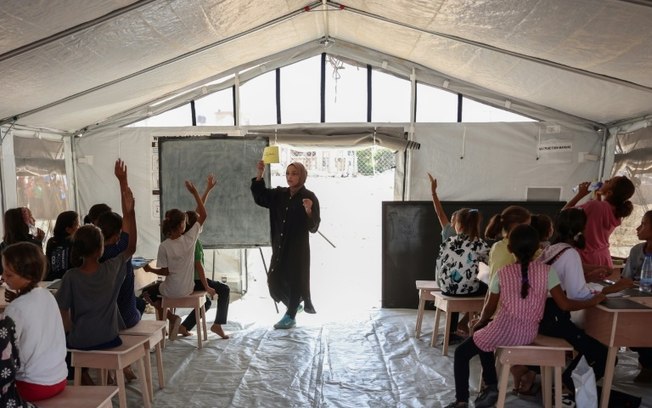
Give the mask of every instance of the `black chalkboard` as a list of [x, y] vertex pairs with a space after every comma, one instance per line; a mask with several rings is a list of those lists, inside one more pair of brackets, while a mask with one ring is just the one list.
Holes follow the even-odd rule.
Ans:
[[[381, 306], [388, 308], [418, 308], [418, 293], [415, 286], [415, 280], [435, 280], [435, 263], [441, 243], [441, 229], [431, 201], [382, 202], [382, 293]], [[454, 211], [463, 207], [478, 209], [483, 217], [483, 228], [494, 214], [498, 214], [509, 205], [519, 205], [528, 209], [534, 214], [547, 214], [554, 219], [564, 205], [564, 202], [541, 202], [537, 201], [519, 202], [485, 201], [487, 202], [442, 202], [445, 211], [449, 216]]]
[[[268, 139], [218, 136], [209, 137], [159, 137], [159, 164], [161, 199], [161, 217], [168, 209], [177, 208], [187, 210], [196, 208], [195, 201], [183, 184], [185, 180], [192, 180], [201, 195], [204, 189], [207, 175], [211, 173], [216, 176], [218, 184], [209, 196], [207, 204], [208, 217], [201, 236], [201, 241], [206, 248], [242, 248], [271, 245], [268, 210], [255, 204], [250, 190], [251, 178], [255, 176], [257, 162], [261, 160], [264, 148], [268, 145]], [[269, 186], [269, 171], [264, 177]]]

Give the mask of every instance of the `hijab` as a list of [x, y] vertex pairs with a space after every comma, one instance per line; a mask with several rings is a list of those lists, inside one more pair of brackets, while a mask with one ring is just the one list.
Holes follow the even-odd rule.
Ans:
[[308, 173], [305, 167], [302, 163], [297, 162], [293, 162], [287, 167], [293, 166], [299, 171], [300, 175], [299, 182], [299, 186], [296, 188], [300, 188], [303, 187], [306, 181]]

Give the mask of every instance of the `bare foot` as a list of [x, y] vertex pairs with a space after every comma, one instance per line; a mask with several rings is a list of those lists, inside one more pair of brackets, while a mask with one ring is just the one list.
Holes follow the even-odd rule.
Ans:
[[512, 393], [517, 394], [521, 388], [522, 380], [529, 370], [527, 366], [521, 365], [512, 366], [510, 370], [513, 377], [513, 386]]
[[192, 334], [185, 326], [181, 325], [180, 325], [178, 334], [182, 336], [183, 337], [187, 337], [192, 335]]
[[518, 390], [518, 394], [523, 395], [537, 395], [539, 388], [535, 382], [536, 378], [536, 373], [528, 369], [520, 378], [520, 382]]
[[181, 319], [178, 315], [174, 315], [170, 317], [169, 326], [169, 340], [173, 341], [174, 340], [176, 339], [179, 333], [179, 329], [181, 324]]
[[131, 368], [132, 367], [128, 366], [123, 369], [124, 376], [126, 381], [129, 382], [138, 378]]
[[221, 326], [222, 325], [217, 324], [213, 324], [211, 327], [211, 331], [218, 335], [219, 336], [223, 339], [228, 339], [229, 337], [230, 336], [226, 335]]

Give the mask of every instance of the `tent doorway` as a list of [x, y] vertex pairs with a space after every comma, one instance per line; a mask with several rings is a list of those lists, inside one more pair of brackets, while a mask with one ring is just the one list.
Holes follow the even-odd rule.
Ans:
[[[394, 199], [394, 152], [381, 147], [371, 147], [362, 150], [340, 149], [328, 149], [301, 151], [281, 149], [282, 164], [272, 166], [272, 186], [286, 186], [285, 175], [285, 166], [293, 161], [300, 161], [307, 166], [309, 175], [305, 186], [314, 192], [320, 201], [321, 217], [320, 233], [311, 234], [311, 287], [314, 304], [319, 313], [339, 315], [355, 310], [361, 311], [380, 306], [381, 290], [381, 202]], [[268, 297], [264, 267], [249, 267], [248, 297]], [[271, 256], [271, 249], [266, 247], [263, 253], [268, 263]], [[279, 305], [280, 311], [284, 312], [283, 305]], [[251, 260], [256, 257], [251, 254]]]

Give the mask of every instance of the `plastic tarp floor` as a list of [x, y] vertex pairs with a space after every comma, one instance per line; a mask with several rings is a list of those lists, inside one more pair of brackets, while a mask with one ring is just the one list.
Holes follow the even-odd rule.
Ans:
[[[279, 318], [270, 298], [248, 296], [231, 303], [228, 325], [224, 326], [231, 339], [223, 340], [211, 333], [202, 350], [197, 349], [195, 335], [168, 343], [163, 352], [166, 387], [162, 390], [156, 389], [153, 406], [158, 407], [440, 407], [454, 400], [453, 358], [454, 346], [449, 351], [449, 357], [441, 357], [441, 347], [430, 347], [434, 311], [426, 311], [421, 338], [414, 338], [416, 310], [398, 309], [377, 309], [353, 310], [344, 306], [320, 309], [316, 315], [298, 314], [296, 328], [289, 330], [274, 330], [272, 326]], [[643, 397], [643, 407], [652, 407], [652, 388], [635, 385], [631, 380], [638, 373], [636, 354], [629, 351], [620, 351], [615, 376], [615, 389]], [[509, 407], [541, 407], [541, 397], [520, 397], [508, 395]], [[470, 386], [471, 398], [475, 398], [480, 372], [479, 360], [475, 358], [472, 362]], [[128, 386], [128, 403], [130, 407], [141, 407], [142, 403], [136, 380]], [[211, 309], [208, 313], [209, 328], [215, 313]]]

